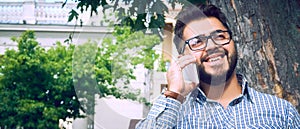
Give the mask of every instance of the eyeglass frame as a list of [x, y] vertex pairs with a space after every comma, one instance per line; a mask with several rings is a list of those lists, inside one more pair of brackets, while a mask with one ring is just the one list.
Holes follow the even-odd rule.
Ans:
[[[201, 34], [193, 37], [185, 41], [184, 47], [182, 49], [180, 53], [183, 53], [185, 48], [186, 44], [189, 46], [190, 50], [195, 51], [202, 50], [207, 47], [208, 41], [208, 39], [211, 39], [212, 40], [214, 44], [219, 45], [224, 45], [230, 43], [230, 42], [232, 39], [232, 32], [229, 30], [216, 30], [212, 32], [211, 32], [209, 36], [204, 36]], [[221, 44], [216, 43], [212, 37], [212, 34], [217, 32], [228, 32], [229, 34], [229, 41], [225, 43]], [[203, 48], [197, 49], [192, 49], [189, 43], [189, 41], [197, 37], [198, 37], [200, 36], [205, 37], [206, 41], [205, 42], [205, 46]]]

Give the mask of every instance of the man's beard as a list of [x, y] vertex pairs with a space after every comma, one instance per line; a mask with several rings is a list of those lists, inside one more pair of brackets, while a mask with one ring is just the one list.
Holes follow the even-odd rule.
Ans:
[[199, 78], [200, 82], [203, 82], [210, 85], [221, 85], [223, 82], [225, 86], [225, 84], [231, 77], [234, 72], [237, 62], [237, 55], [236, 48], [234, 51], [232, 55], [232, 56], [229, 57], [228, 51], [224, 49], [227, 60], [229, 64], [229, 68], [228, 71], [224, 71], [224, 72], [218, 75], [213, 75], [206, 72], [204, 67], [205, 66], [201, 65], [197, 67], [198, 71]]

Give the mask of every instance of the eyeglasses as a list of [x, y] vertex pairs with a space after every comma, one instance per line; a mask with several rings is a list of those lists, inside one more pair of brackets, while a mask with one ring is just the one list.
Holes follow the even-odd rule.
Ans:
[[213, 32], [211, 32], [209, 36], [199, 35], [189, 39], [185, 41], [185, 44], [188, 44], [189, 48], [193, 51], [201, 50], [207, 47], [208, 39], [211, 39], [215, 44], [220, 45], [228, 44], [230, 42], [231, 38], [231, 31], [227, 30], [217, 30]]

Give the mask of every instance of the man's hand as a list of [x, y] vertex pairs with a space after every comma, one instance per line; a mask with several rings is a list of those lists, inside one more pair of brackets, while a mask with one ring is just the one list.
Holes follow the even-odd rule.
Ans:
[[190, 83], [192, 82], [186, 83], [184, 80], [182, 70], [188, 65], [196, 62], [196, 60], [194, 56], [190, 54], [186, 55], [179, 55], [177, 60], [171, 62], [171, 65], [167, 72], [167, 78], [168, 86], [168, 90], [171, 91], [181, 94], [183, 96], [185, 96], [189, 94], [192, 90], [196, 88], [196, 83], [194, 82]]

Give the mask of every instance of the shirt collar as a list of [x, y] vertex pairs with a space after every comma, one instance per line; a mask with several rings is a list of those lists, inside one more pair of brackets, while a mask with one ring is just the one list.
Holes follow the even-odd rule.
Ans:
[[[244, 76], [240, 74], [237, 74], [238, 82], [242, 87], [242, 93], [238, 98], [234, 100], [234, 101], [237, 100], [234, 104], [238, 103], [242, 99], [237, 99], [243, 97], [246, 97], [248, 101], [253, 102], [251, 97], [249, 93], [248, 86], [248, 82]], [[209, 102], [216, 102], [213, 100], [208, 99], [204, 93], [199, 87], [199, 85], [195, 90], [191, 92], [190, 96], [192, 99], [196, 99], [197, 100], [201, 103], [206, 102], [206, 101]]]

